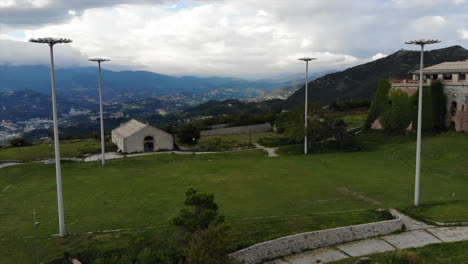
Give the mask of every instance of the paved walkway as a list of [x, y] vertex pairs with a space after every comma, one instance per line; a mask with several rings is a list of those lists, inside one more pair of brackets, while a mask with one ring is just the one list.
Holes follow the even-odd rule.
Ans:
[[7, 166], [12, 166], [20, 164], [21, 164], [23, 163], [9, 162], [7, 163], [2, 163], [0, 164], [0, 168], [9, 167]]
[[401, 217], [406, 227], [406, 232], [374, 238], [361, 240], [324, 248], [304, 252], [286, 257], [270, 262], [266, 262], [266, 264], [316, 264], [327, 263], [351, 257], [356, 257], [402, 249], [422, 247], [431, 244], [437, 243], [452, 242], [468, 240], [468, 226], [448, 227], [435, 227], [415, 220], [403, 214], [392, 208], [390, 212], [397, 217]]
[[268, 155], [268, 157], [276, 157], [279, 155], [276, 152], [277, 148], [271, 148], [265, 147], [257, 143], [255, 143], [255, 145], [257, 148], [262, 149], [266, 151]]

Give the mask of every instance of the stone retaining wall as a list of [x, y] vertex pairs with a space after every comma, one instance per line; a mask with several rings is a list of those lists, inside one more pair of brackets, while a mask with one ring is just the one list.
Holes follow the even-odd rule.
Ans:
[[230, 127], [217, 129], [207, 130], [201, 131], [200, 134], [202, 136], [223, 135], [230, 134], [238, 134], [255, 133], [272, 131], [273, 130], [273, 126], [269, 123], [263, 123], [265, 124], [254, 125], [244, 126]]
[[384, 221], [330, 229], [308, 232], [284, 237], [260, 243], [244, 249], [231, 253], [230, 257], [246, 264], [252, 264], [261, 263], [267, 260], [270, 260], [313, 249], [330, 246], [352, 241], [389, 234], [402, 229], [403, 222], [402, 219], [396, 219]]

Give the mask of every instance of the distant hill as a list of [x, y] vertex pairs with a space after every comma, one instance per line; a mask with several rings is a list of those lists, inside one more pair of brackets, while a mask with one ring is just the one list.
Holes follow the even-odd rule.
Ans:
[[[173, 95], [203, 102], [210, 100], [222, 100], [230, 98], [245, 99], [254, 98], [271, 89], [289, 84], [291, 80], [286, 80], [282, 82], [265, 80], [252, 81], [234, 78], [214, 77], [203, 78], [190, 76], [176, 77], [145, 71], [118, 71], [103, 70], [102, 74], [104, 86], [104, 99], [108, 101], [129, 101], [152, 97], [159, 97]], [[91, 101], [98, 101], [98, 88], [97, 69], [93, 67], [82, 67], [80, 68], [70, 68], [56, 69], [57, 91], [58, 97], [72, 99], [85, 99]], [[0, 69], [0, 91], [17, 91], [27, 89], [46, 94], [50, 94], [50, 69], [45, 66], [16, 66], [2, 65]]]
[[190, 118], [208, 116], [226, 115], [230, 115], [246, 113], [256, 114], [261, 113], [272, 111], [277, 112], [281, 111], [281, 105], [283, 102], [283, 100], [276, 99], [259, 102], [247, 102], [234, 99], [230, 99], [226, 100], [220, 101], [213, 100], [188, 109], [180, 113], [181, 118]]
[[[309, 100], [318, 101], [324, 104], [330, 103], [339, 99], [343, 100], [370, 99], [374, 96], [377, 86], [378, 79], [383, 78], [391, 79], [410, 78], [412, 71], [419, 69], [420, 55], [419, 51], [400, 50], [384, 58], [344, 70], [344, 71], [328, 74], [309, 83]], [[460, 46], [453, 46], [436, 50], [426, 51], [424, 54], [424, 63], [425, 67], [444, 62], [445, 61], [458, 61], [468, 59], [468, 50]], [[304, 86], [303, 86], [285, 101], [285, 108], [291, 108], [304, 100]]]

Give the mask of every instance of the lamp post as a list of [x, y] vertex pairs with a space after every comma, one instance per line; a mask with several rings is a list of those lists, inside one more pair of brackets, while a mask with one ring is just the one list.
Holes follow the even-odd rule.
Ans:
[[97, 62], [98, 64], [99, 91], [100, 111], [100, 119], [101, 137], [101, 141], [102, 161], [102, 166], [106, 165], [105, 164], [105, 147], [104, 128], [103, 109], [102, 88], [101, 66], [101, 62], [110, 61], [110, 59], [100, 58], [91, 58], [93, 59], [89, 59], [89, 61]]
[[307, 130], [308, 108], [308, 65], [309, 61], [315, 60], [318, 58], [305, 57], [304, 58], [300, 58], [297, 60], [305, 61], [306, 63], [306, 72], [305, 91], [305, 118], [305, 124], [304, 122], [305, 127], [304, 143], [304, 154], [307, 154]]
[[440, 42], [440, 40], [421, 39], [419, 40], [413, 40], [404, 43], [407, 44], [412, 44], [421, 46], [420, 65], [419, 87], [418, 110], [417, 133], [416, 161], [415, 178], [414, 206], [419, 206], [420, 196], [420, 172], [421, 150], [421, 142], [422, 120], [422, 111], [423, 89], [423, 67], [424, 61], [423, 63], [424, 51], [424, 45], [434, 44]]
[[63, 206], [62, 183], [61, 174], [60, 151], [59, 144], [58, 121], [57, 113], [56, 100], [56, 86], [54, 65], [53, 48], [55, 44], [69, 43], [73, 41], [69, 39], [59, 38], [37, 38], [35, 39], [31, 39], [28, 41], [35, 43], [48, 44], [50, 48], [51, 77], [52, 91], [52, 98], [54, 130], [55, 161], [56, 169], [57, 194], [58, 204], [59, 230], [59, 235], [63, 238], [65, 235], [64, 211]]

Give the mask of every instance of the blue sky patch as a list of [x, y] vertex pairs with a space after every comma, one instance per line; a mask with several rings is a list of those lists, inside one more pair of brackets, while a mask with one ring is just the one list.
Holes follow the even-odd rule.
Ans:
[[166, 9], [170, 11], [175, 12], [185, 9], [191, 9], [202, 5], [202, 4], [198, 2], [192, 1], [182, 0], [184, 1], [180, 1], [173, 3], [169, 4]]

